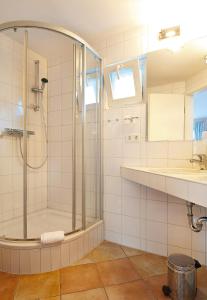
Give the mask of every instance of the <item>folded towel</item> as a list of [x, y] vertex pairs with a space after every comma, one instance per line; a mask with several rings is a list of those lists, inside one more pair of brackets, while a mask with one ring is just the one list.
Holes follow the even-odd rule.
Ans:
[[56, 231], [52, 232], [46, 232], [42, 234], [41, 235], [41, 243], [44, 244], [48, 244], [60, 242], [64, 240], [64, 231]]

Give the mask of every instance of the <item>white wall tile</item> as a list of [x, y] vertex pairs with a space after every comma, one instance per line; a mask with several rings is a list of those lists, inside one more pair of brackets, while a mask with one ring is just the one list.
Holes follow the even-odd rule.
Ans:
[[113, 232], [115, 231], [105, 229], [105, 240], [106, 240], [116, 243], [121, 244], [122, 242], [122, 234], [117, 232]]
[[121, 232], [122, 224], [122, 219], [121, 215], [116, 214], [112, 213], [105, 212], [104, 216], [105, 222], [105, 229], [108, 230], [115, 232]]
[[169, 142], [168, 158], [171, 159], [190, 159], [192, 156], [192, 142], [190, 141], [186, 142], [182, 141], [183, 142]]
[[168, 203], [168, 223], [178, 225], [184, 226], [188, 227], [187, 210], [187, 208], [184, 201], [181, 201], [183, 202], [179, 204], [175, 203]]
[[19, 250], [17, 250], [11, 249], [11, 273], [18, 274], [20, 273], [20, 254]]
[[127, 195], [123, 196], [123, 213], [126, 217], [127, 216], [138, 218], [140, 215], [140, 209], [141, 211], [140, 204], [141, 200], [138, 197], [134, 198], [136, 197], [125, 196]]
[[31, 272], [32, 274], [36, 273], [40, 273], [41, 271], [41, 250], [39, 249], [31, 249], [30, 252], [30, 258]]
[[20, 250], [20, 274], [29, 274], [31, 273], [30, 256], [30, 250]]
[[134, 236], [136, 237], [140, 237], [140, 223], [139, 219], [130, 217], [128, 216], [123, 216], [122, 225], [123, 227], [122, 231], [124, 235]]
[[168, 244], [174, 246], [183, 248], [187, 249], [191, 249], [191, 233], [190, 229], [186, 228], [186, 227], [174, 225], [168, 224]]
[[122, 238], [122, 242], [121, 243], [126, 246], [137, 249], [141, 249], [141, 239], [134, 236], [127, 235], [123, 234]]
[[146, 251], [156, 254], [163, 256], [167, 256], [167, 246], [168, 245], [164, 244], [157, 242], [150, 241], [146, 241]]
[[121, 214], [122, 210], [122, 203], [121, 196], [114, 195], [110, 194], [105, 194], [104, 197], [104, 207], [105, 211], [109, 212], [113, 212], [119, 214]]
[[166, 224], [157, 222], [149, 221], [149, 219], [146, 223], [146, 236], [147, 240], [148, 240], [165, 244], [167, 243], [167, 228]]
[[42, 248], [41, 249], [41, 272], [49, 272], [51, 269], [51, 251], [50, 247], [44, 247]]
[[7, 248], [2, 248], [1, 254], [2, 256], [2, 270], [5, 272], [11, 272], [11, 249]]
[[141, 193], [140, 189], [141, 189], [139, 184], [134, 183], [134, 182], [123, 179], [122, 180], [122, 188], [123, 196], [127, 196], [136, 198], [140, 198], [140, 193]]
[[147, 214], [146, 216], [148, 220], [156, 221], [165, 223], [164, 227], [165, 225], [166, 227], [167, 219], [167, 203], [165, 202], [157, 201], [147, 200]]
[[190, 256], [192, 256], [192, 252], [191, 249], [188, 249], [175, 246], [169, 245], [168, 246], [168, 254], [167, 254], [168, 256], [172, 254], [178, 253], [183, 254]]
[[205, 252], [206, 250], [206, 234], [205, 229], [203, 230], [202, 231], [198, 233], [196, 232], [192, 232], [192, 250], [194, 251]]
[[61, 264], [61, 249], [60, 245], [56, 246], [51, 247], [51, 269], [56, 270], [60, 268]]
[[120, 177], [106, 176], [104, 178], [104, 191], [106, 194], [110, 194], [114, 195], [121, 196], [121, 179]]
[[70, 251], [69, 242], [65, 243], [64, 242], [61, 246], [61, 267], [65, 267], [69, 265], [70, 261]]

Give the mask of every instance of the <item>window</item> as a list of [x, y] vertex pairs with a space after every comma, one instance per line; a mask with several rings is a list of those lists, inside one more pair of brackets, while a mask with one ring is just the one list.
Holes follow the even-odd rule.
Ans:
[[121, 63], [114, 65], [108, 66], [105, 71], [105, 80], [108, 97], [109, 101], [109, 105], [126, 104], [138, 102], [142, 102], [142, 94], [140, 74], [138, 64], [138, 60], [134, 60], [129, 62]]
[[109, 76], [110, 76], [110, 80], [112, 92], [113, 99], [115, 100], [125, 98], [134, 97], [135, 95], [135, 90], [133, 74], [133, 70], [130, 68], [118, 68], [117, 66], [117, 71], [112, 71]]
[[86, 96], [85, 101], [86, 103], [84, 104], [88, 105], [89, 104], [93, 104], [97, 102], [97, 78], [95, 77], [93, 77], [89, 75], [87, 75], [86, 78]]
[[207, 98], [207, 89], [204, 89], [193, 94], [193, 136], [194, 140], [201, 140], [205, 137], [203, 137], [204, 132], [207, 132], [207, 104], [206, 106]]

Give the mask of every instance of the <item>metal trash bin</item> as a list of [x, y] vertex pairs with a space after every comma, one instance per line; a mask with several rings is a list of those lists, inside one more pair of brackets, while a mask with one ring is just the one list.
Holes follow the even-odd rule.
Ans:
[[162, 288], [164, 295], [169, 297], [174, 300], [194, 300], [196, 296], [197, 288], [197, 268], [201, 267], [200, 263], [192, 258], [186, 255], [180, 254], [173, 254], [168, 257], [168, 284], [166, 287], [165, 284]]

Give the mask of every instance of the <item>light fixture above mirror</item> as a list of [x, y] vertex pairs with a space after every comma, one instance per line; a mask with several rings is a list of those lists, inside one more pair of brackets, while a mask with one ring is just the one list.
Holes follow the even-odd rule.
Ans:
[[168, 28], [164, 29], [160, 29], [162, 30], [159, 32], [159, 40], [161, 40], [174, 37], [179, 36], [180, 36], [180, 26], [176, 26]]

